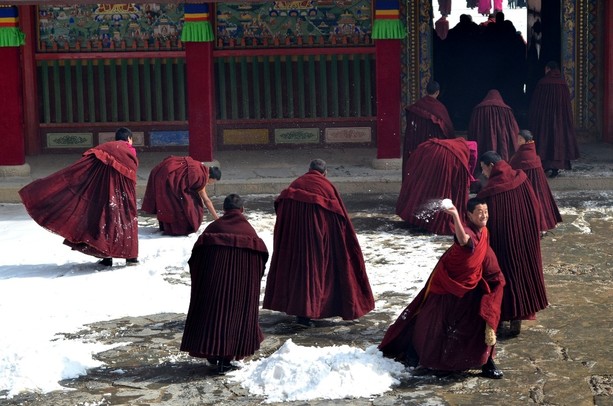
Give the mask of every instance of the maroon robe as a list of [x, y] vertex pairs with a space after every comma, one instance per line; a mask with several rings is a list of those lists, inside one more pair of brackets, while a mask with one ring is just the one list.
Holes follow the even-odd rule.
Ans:
[[260, 289], [268, 254], [265, 244], [239, 209], [225, 211], [223, 216], [208, 225], [193, 247], [192, 254], [188, 262], [191, 276], [191, 298], [180, 349], [195, 357], [208, 358], [240, 359], [254, 354], [259, 348], [264, 337], [258, 322]]
[[484, 99], [477, 105], [473, 109], [468, 127], [468, 139], [476, 141], [479, 148], [479, 156], [485, 152], [490, 151], [496, 151], [504, 160], [508, 160], [517, 149], [517, 136], [519, 132], [519, 127], [513, 113], [512, 108], [505, 104], [498, 90], [490, 90]]
[[454, 235], [453, 217], [433, 206], [442, 199], [447, 198], [452, 200], [462, 219], [465, 213], [465, 208], [469, 195], [469, 189], [471, 177], [469, 166], [469, 146], [463, 138], [447, 139], [437, 139], [433, 138], [421, 144], [408, 158], [407, 171], [404, 175], [400, 192], [396, 205], [396, 214], [413, 226], [419, 227], [433, 233], [444, 235]]
[[87, 150], [77, 162], [44, 178], [36, 180], [22, 188], [19, 193], [30, 216], [41, 226], [65, 238], [64, 244], [86, 254], [102, 258], [138, 258], [138, 220], [136, 202], [136, 177], [138, 161], [126, 141], [111, 141]]
[[486, 200], [489, 213], [488, 228], [490, 232], [490, 244], [497, 257], [506, 281], [502, 307], [501, 320], [512, 320], [533, 319], [536, 312], [546, 308], [548, 304], [544, 280], [540, 244], [540, 205], [524, 171], [512, 169], [506, 161], [499, 161], [494, 165], [487, 183], [477, 196]]
[[535, 142], [529, 142], [520, 146], [509, 162], [510, 166], [515, 169], [520, 169], [525, 172], [540, 204], [542, 216], [541, 219], [541, 231], [546, 231], [555, 228], [557, 224], [563, 221], [557, 205], [552, 193], [539, 157], [536, 152]]
[[311, 170], [290, 184], [288, 188], [282, 191], [274, 203], [277, 216], [274, 232], [274, 247], [266, 285], [263, 307], [293, 315], [317, 319], [339, 316], [346, 320], [357, 319], [374, 308], [374, 300], [370, 286], [361, 249], [353, 226], [338, 191], [326, 177], [317, 171]]
[[464, 227], [472, 240], [468, 245], [460, 246], [456, 241], [443, 255], [437, 264], [426, 285], [388, 329], [379, 347], [385, 356], [410, 363], [417, 361], [421, 366], [442, 371], [459, 371], [483, 366], [494, 351], [494, 347], [485, 344], [485, 327], [486, 323], [495, 330], [500, 320], [500, 309], [505, 281], [495, 256], [488, 243], [488, 235], [486, 227], [480, 232], [473, 227]]
[[187, 235], [197, 231], [202, 223], [204, 212], [204, 204], [198, 192], [206, 186], [209, 176], [209, 168], [190, 157], [169, 156], [151, 170], [143, 200], [141, 210], [151, 214], [156, 214], [161, 228], [166, 235]]
[[529, 109], [529, 117], [530, 129], [534, 135], [538, 154], [541, 159], [544, 169], [571, 169], [570, 161], [580, 157], [577, 142], [569, 88], [559, 70], [550, 70], [537, 84], [533, 93]]
[[406, 167], [409, 155], [423, 142], [431, 138], [450, 139], [454, 138], [454, 129], [453, 124], [446, 108], [441, 102], [434, 97], [430, 96], [425, 96], [406, 108], [406, 116], [407, 124], [403, 146], [403, 173], [406, 173]]

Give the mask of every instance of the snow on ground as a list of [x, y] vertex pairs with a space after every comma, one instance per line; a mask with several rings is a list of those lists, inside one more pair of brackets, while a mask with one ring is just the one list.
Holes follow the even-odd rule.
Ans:
[[[65, 339], [63, 334], [81, 331], [84, 325], [130, 316], [134, 317], [166, 312], [186, 313], [189, 302], [189, 283], [168, 283], [169, 277], [180, 278], [187, 268], [187, 262], [197, 235], [182, 237], [163, 236], [152, 225], [139, 227], [139, 265], [126, 267], [119, 259], [111, 270], [96, 264], [94, 258], [71, 250], [62, 243], [63, 239], [37, 225], [27, 214], [22, 204], [0, 205], [0, 244], [3, 248], [0, 258], [0, 322], [3, 332], [0, 336], [0, 392], [12, 396], [22, 391], [45, 392], [62, 389], [58, 381], [86, 374], [88, 369], [101, 365], [92, 355], [112, 348], [99, 343]], [[383, 357], [375, 348], [360, 349], [346, 346], [315, 348], [299, 347], [288, 341], [276, 354], [240, 371], [244, 383], [258, 393], [274, 387], [269, 396], [302, 399], [313, 397], [341, 398], [353, 394], [362, 394], [364, 386], [364, 366], [369, 366], [369, 383], [378, 382], [367, 396], [390, 390], [404, 367]], [[424, 283], [437, 260], [448, 244], [446, 239], [423, 236], [411, 236], [406, 231], [386, 227], [359, 236], [375, 298], [386, 291], [401, 292], [413, 297]], [[275, 218], [273, 214], [247, 210], [246, 215], [272, 252], [273, 231]], [[282, 379], [285, 383], [279, 387], [279, 373], [306, 376], [311, 370], [328, 370], [323, 376], [340, 384], [322, 388], [322, 379], [305, 381]], [[397, 315], [406, 304], [391, 306], [380, 299], [375, 310]], [[267, 382], [260, 377], [248, 378], [249, 370], [266, 369]], [[287, 364], [283, 355], [289, 353], [296, 364]]]

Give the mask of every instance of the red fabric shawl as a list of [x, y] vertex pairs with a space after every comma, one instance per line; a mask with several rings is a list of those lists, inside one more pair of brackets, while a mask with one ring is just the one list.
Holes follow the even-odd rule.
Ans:
[[542, 161], [544, 168], [571, 169], [570, 160], [578, 159], [580, 155], [577, 143], [569, 88], [559, 70], [550, 70], [536, 85], [529, 108], [529, 117], [530, 129], [534, 135], [538, 154]]
[[138, 161], [126, 141], [112, 141], [100, 145], [85, 152], [77, 162], [47, 177], [33, 181], [18, 192], [30, 216], [41, 226], [65, 238], [64, 244], [86, 254], [98, 257], [133, 258], [138, 257], [138, 221], [136, 203], [136, 176]]
[[406, 108], [406, 119], [407, 123], [403, 148], [403, 169], [410, 154], [423, 142], [431, 138], [450, 139], [454, 138], [454, 129], [453, 124], [446, 108], [440, 101], [433, 97], [429, 96], [425, 96]]
[[548, 304], [543, 273], [540, 243], [540, 207], [536, 196], [524, 172], [512, 169], [505, 161], [500, 161], [495, 164], [485, 187], [476, 196], [485, 199], [488, 205], [489, 216], [488, 227], [490, 234], [490, 244], [496, 255], [506, 280], [501, 316], [501, 320], [533, 319], [536, 312], [546, 308]]
[[504, 160], [508, 160], [517, 149], [517, 136], [519, 132], [519, 127], [513, 113], [512, 108], [505, 104], [498, 90], [490, 90], [486, 96], [478, 105], [474, 107], [471, 116], [468, 127], [468, 138], [477, 142], [479, 149], [479, 156], [485, 152], [493, 150], [499, 153]]
[[204, 205], [198, 192], [206, 186], [209, 176], [209, 168], [190, 157], [169, 156], [151, 170], [142, 204], [142, 210], [152, 214], [156, 214], [164, 233], [170, 235], [187, 235], [197, 231], [202, 222], [204, 213]]
[[505, 281], [493, 251], [489, 248], [487, 230], [484, 229], [480, 236], [473, 228], [465, 227], [473, 243], [462, 247], [456, 242], [446, 251], [437, 264], [426, 285], [388, 329], [379, 347], [385, 356], [404, 361], [407, 356], [416, 358], [420, 365], [433, 369], [451, 371], [462, 370], [482, 366], [493, 353], [493, 347], [485, 345], [485, 323], [496, 329], [500, 319], [500, 308]]
[[283, 190], [275, 202], [277, 218], [274, 231], [274, 247], [266, 285], [263, 307], [293, 315], [317, 319], [339, 316], [346, 320], [357, 319], [374, 308], [374, 300], [366, 271], [361, 249], [353, 226], [338, 191], [328, 179], [317, 171], [310, 171], [294, 181], [287, 189]]
[[524, 170], [540, 204], [542, 216], [541, 221], [542, 231], [550, 230], [556, 227], [557, 224], [563, 221], [557, 205], [553, 196], [539, 157], [536, 152], [535, 142], [530, 142], [521, 145], [509, 162], [512, 168]]
[[453, 220], [451, 216], [435, 207], [441, 199], [450, 198], [458, 210], [459, 214], [463, 218], [469, 193], [469, 185], [471, 178], [469, 170], [469, 145], [463, 138], [447, 139], [437, 139], [433, 138], [422, 143], [408, 158], [407, 171], [404, 175], [400, 192], [396, 205], [396, 214], [413, 226], [419, 227], [433, 233], [444, 235], [450, 235], [454, 234]]
[[268, 256], [267, 248], [240, 210], [229, 210], [220, 218], [209, 225], [195, 243], [189, 262], [191, 281], [191, 298], [180, 349], [193, 356], [205, 358], [222, 357], [228, 359], [241, 359], [256, 353], [264, 337], [258, 322], [258, 315], [261, 281]]

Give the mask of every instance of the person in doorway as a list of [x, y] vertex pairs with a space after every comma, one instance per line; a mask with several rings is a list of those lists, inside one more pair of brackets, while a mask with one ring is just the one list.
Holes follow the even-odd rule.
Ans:
[[550, 177], [558, 176], [559, 170], [571, 169], [571, 161], [579, 158], [579, 150], [576, 137], [573, 113], [571, 103], [570, 91], [556, 61], [551, 61], [546, 64], [544, 77], [539, 80], [534, 90], [529, 108], [529, 121], [530, 129], [536, 136], [536, 150], [542, 161], [543, 167]]
[[22, 188], [19, 192], [22, 201], [31, 217], [41, 226], [65, 238], [64, 244], [85, 254], [100, 258], [99, 263], [105, 266], [113, 266], [112, 258], [125, 258], [128, 265], [138, 264], [138, 219], [136, 203], [136, 178], [138, 162], [132, 143], [132, 131], [123, 127], [116, 131], [115, 140], [97, 146], [86, 151], [77, 162], [44, 178], [36, 180]]
[[[492, 0], [478, 0], [478, 13], [482, 15], [489, 15], [492, 8]], [[503, 10], [503, 0], [493, 0], [493, 13], [494, 15]]]
[[217, 371], [220, 375], [234, 368], [232, 361], [239, 360], [252, 355], [258, 350], [264, 337], [258, 322], [258, 314], [261, 283], [268, 257], [268, 251], [264, 242], [257, 234], [244, 215], [244, 201], [238, 194], [230, 194], [225, 199], [223, 205], [224, 215], [207, 226], [194, 245], [191, 256], [188, 261], [191, 278], [191, 296], [180, 349], [194, 357], [206, 358], [208, 362], [217, 367]]
[[505, 281], [495, 256], [489, 245], [488, 230], [486, 226], [488, 219], [488, 206], [483, 200], [472, 198], [466, 204], [466, 224], [462, 222], [458, 210], [453, 206], [444, 211], [453, 218], [455, 233], [454, 244], [443, 254], [424, 287], [386, 332], [379, 348], [386, 357], [394, 358], [411, 366], [419, 366], [438, 371], [460, 371], [480, 367], [487, 378], [500, 379], [503, 375], [494, 362], [496, 337], [496, 331], [500, 318], [500, 309]]
[[520, 130], [518, 137], [518, 141], [519, 147], [517, 151], [510, 159], [509, 164], [513, 169], [520, 169], [525, 172], [540, 204], [541, 212], [541, 231], [544, 232], [555, 228], [557, 224], [563, 221], [556, 202], [553, 196], [539, 157], [537, 154], [535, 145], [532, 134], [529, 130]]
[[487, 151], [493, 150], [499, 153], [503, 159], [508, 160], [517, 149], [517, 135], [519, 128], [512, 109], [505, 103], [497, 89], [491, 89], [480, 103], [473, 108], [468, 128], [468, 139], [476, 141], [479, 148], [479, 153], [481, 154]]
[[169, 235], [187, 235], [198, 230], [203, 220], [205, 206], [216, 221], [219, 217], [206, 191], [206, 186], [211, 185], [221, 179], [221, 170], [217, 167], [207, 167], [202, 163], [188, 156], [169, 156], [151, 170], [141, 208], [145, 212], [156, 215], [159, 222], [160, 230]]
[[396, 213], [409, 224], [435, 234], [448, 235], [454, 235], [453, 217], [448, 216], [444, 211], [440, 211], [438, 204], [444, 198], [449, 198], [457, 208], [463, 219], [465, 204], [469, 197], [469, 190], [472, 182], [476, 182], [472, 175], [475, 169], [478, 157], [476, 143], [462, 138], [448, 139], [439, 139], [433, 138], [424, 142], [410, 155], [407, 167], [407, 171], [404, 175], [400, 192], [396, 205]]
[[454, 138], [454, 127], [446, 107], [437, 99], [440, 93], [440, 85], [435, 81], [430, 81], [426, 88], [427, 95], [421, 98], [416, 102], [406, 108], [406, 116], [407, 124], [403, 147], [403, 174], [406, 173], [406, 167], [410, 154], [423, 142], [431, 138], [451, 139]]
[[548, 304], [544, 279], [540, 243], [541, 236], [540, 213], [540, 204], [525, 173], [521, 170], [515, 170], [494, 151], [488, 151], [480, 157], [482, 172], [487, 179], [486, 184], [476, 196], [487, 201], [490, 215], [488, 223], [491, 238], [490, 244], [497, 257], [506, 281], [501, 310], [501, 321], [510, 321], [510, 333], [513, 337], [521, 332], [521, 320], [534, 320], [537, 312], [546, 308]]
[[374, 300], [369, 282], [361, 249], [352, 223], [339, 193], [334, 185], [328, 180], [326, 162], [316, 158], [310, 163], [308, 172], [294, 180], [275, 200], [276, 221], [274, 231], [274, 247], [264, 295], [263, 308], [278, 311], [297, 316], [297, 323], [307, 326], [313, 325], [311, 320], [338, 316], [345, 320], [358, 319], [374, 308]]

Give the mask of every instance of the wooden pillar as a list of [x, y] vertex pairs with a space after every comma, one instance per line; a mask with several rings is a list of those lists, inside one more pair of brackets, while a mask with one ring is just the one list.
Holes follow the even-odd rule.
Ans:
[[215, 120], [216, 112], [214, 98], [215, 87], [213, 77], [213, 42], [185, 42], [186, 59], [188, 114], [189, 142], [189, 155], [196, 160], [208, 162], [213, 161], [213, 156], [215, 140]]
[[18, 28], [18, 11], [16, 7], [3, 7], [1, 15], [3, 22], [3, 33], [7, 34], [7, 38], [0, 47], [0, 134], [1, 138], [0, 157], [0, 166], [25, 165], [25, 153], [23, 127], [23, 100], [20, 59], [21, 46], [23, 42], [16, 33], [20, 32]]
[[603, 46], [604, 50], [604, 87], [603, 104], [604, 110], [603, 137], [603, 141], [613, 144], [613, 2], [605, 1], [604, 23], [605, 21]]
[[36, 41], [38, 35], [35, 14], [36, 10], [36, 6], [19, 6], [20, 23], [21, 29], [26, 35], [26, 44], [22, 47], [23, 89], [23, 105], [25, 154], [30, 155], [37, 155], [41, 153], [42, 149], [42, 145], [39, 136], [40, 121], [39, 114], [39, 108], [37, 88], [37, 68], [35, 59]]
[[376, 53], [376, 85], [377, 121], [376, 125], [377, 135], [377, 159], [392, 159], [401, 157], [400, 138], [401, 120], [400, 116], [401, 106], [401, 63], [400, 59], [401, 53], [401, 40], [395, 39], [379, 39], [375, 41]]
[[0, 108], [0, 133], [2, 136], [2, 146], [0, 149], [0, 165], [23, 165], [25, 162], [25, 154], [23, 124], [23, 105], [20, 70], [20, 47], [0, 47], [0, 93], [1, 97]]

